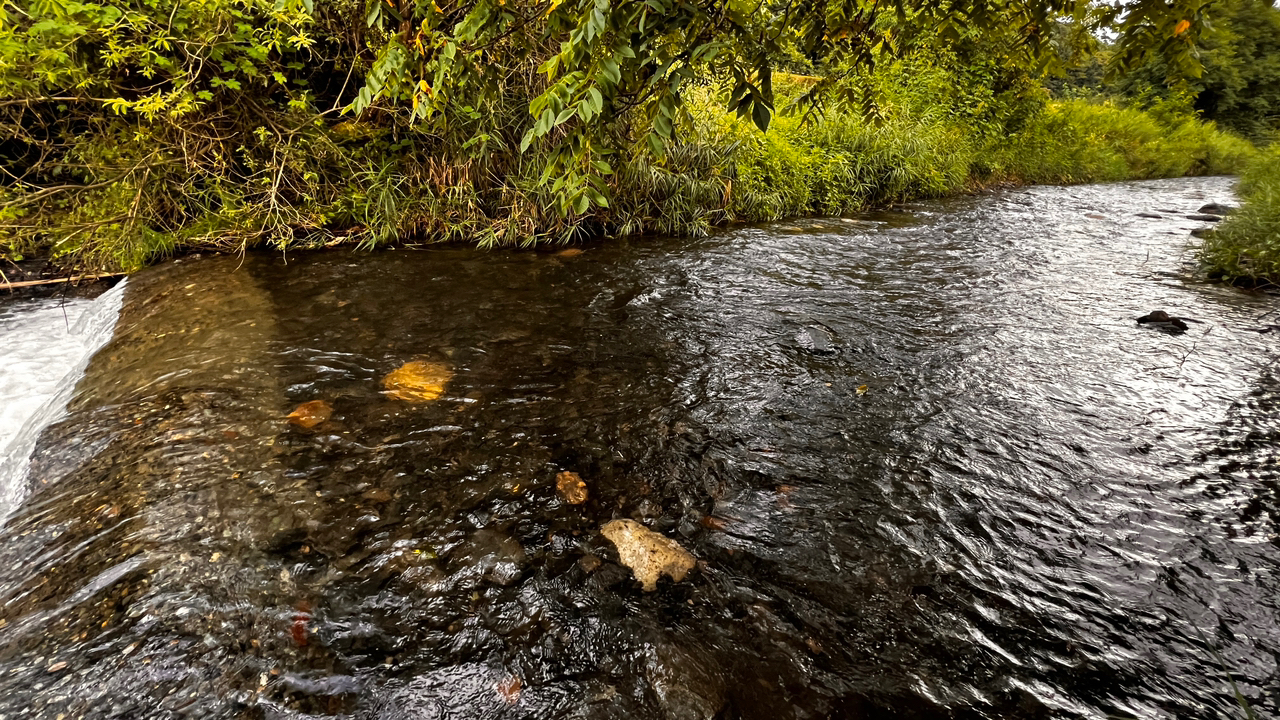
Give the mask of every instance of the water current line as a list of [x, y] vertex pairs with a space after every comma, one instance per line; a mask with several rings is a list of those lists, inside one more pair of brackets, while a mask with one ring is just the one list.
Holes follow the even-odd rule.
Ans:
[[[51, 305], [31, 310], [19, 309], [16, 325], [22, 337], [5, 337], [6, 350], [0, 352], [0, 389], [8, 389], [2, 399], [10, 407], [18, 407], [17, 412], [10, 412], [0, 430], [0, 526], [24, 498], [29, 460], [42, 431], [65, 416], [67, 405], [92, 356], [108, 342], [113, 334], [123, 301], [125, 282], [121, 282], [82, 310], [70, 323], [62, 308]], [[21, 373], [23, 363], [9, 356], [24, 353], [26, 362], [38, 361], [43, 371], [41, 378], [13, 376]], [[32, 404], [32, 409], [21, 408], [22, 404]]]

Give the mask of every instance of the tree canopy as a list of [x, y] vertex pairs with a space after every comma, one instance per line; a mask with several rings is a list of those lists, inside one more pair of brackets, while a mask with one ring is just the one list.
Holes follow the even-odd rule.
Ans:
[[1122, 94], [1140, 99], [1157, 98], [1164, 100], [1183, 98], [1203, 117], [1249, 137], [1261, 140], [1270, 139], [1280, 128], [1280, 9], [1269, 0], [1221, 0], [1205, 9], [1206, 20], [1197, 51], [1204, 72], [1188, 77], [1172, 71], [1165, 58], [1156, 55], [1116, 80], [1115, 87]]

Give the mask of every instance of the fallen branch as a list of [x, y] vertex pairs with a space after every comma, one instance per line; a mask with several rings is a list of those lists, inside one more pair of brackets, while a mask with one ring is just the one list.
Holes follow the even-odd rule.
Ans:
[[124, 276], [128, 273], [110, 273], [108, 274], [83, 275], [49, 279], [15, 282], [6, 282], [0, 283], [0, 290], [11, 290], [21, 288], [52, 284], [85, 281], [94, 281], [102, 279]]

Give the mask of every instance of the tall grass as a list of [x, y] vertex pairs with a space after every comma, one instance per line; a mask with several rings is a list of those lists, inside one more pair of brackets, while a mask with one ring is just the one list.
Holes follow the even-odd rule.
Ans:
[[[997, 104], [990, 96], [934, 98], [944, 84], [925, 70], [908, 80], [926, 87], [890, 88], [874, 120], [859, 111], [835, 109], [818, 118], [778, 117], [768, 132], [723, 113], [724, 100], [710, 90], [689, 102], [693, 123], [660, 163], [643, 154], [615, 164], [609, 208], [570, 218], [559, 214], [536, 174], [541, 158], [499, 154], [485, 166], [459, 158], [447, 141], [410, 130], [398, 133], [350, 121], [333, 125], [302, 121], [283, 129], [262, 129], [241, 139], [252, 150], [237, 177], [195, 172], [153, 148], [168, 145], [104, 134], [87, 140], [79, 154], [124, 169], [117, 180], [41, 206], [0, 202], [0, 255], [45, 251], [88, 270], [131, 270], [182, 249], [237, 250], [256, 245], [291, 248], [348, 244], [366, 249], [393, 242], [469, 242], [492, 247], [647, 233], [701, 236], [719, 225], [813, 215], [834, 216], [907, 200], [951, 194], [998, 182], [1072, 183], [1238, 171], [1254, 151], [1248, 143], [1197, 120], [1084, 101], [1047, 104], [1035, 94], [1000, 100], [1006, 110], [994, 115], [982, 109]], [[1263, 261], [1255, 253], [1243, 266], [1252, 269]]]
[[990, 147], [990, 173], [1008, 180], [1045, 183], [1073, 183], [1231, 173], [1241, 170], [1256, 151], [1249, 142], [1190, 116], [1161, 117], [1149, 111], [1123, 107], [1107, 102], [1072, 100], [1051, 104], [1008, 142]]
[[1104, 103], [1070, 101], [1046, 105], [1010, 137], [951, 120], [939, 113], [916, 114], [904, 108], [874, 123], [855, 113], [836, 113], [805, 123], [795, 118], [782, 118], [766, 133], [760, 133], [751, 123], [723, 116], [709, 101], [699, 111], [698, 143], [732, 149], [724, 183], [730, 198], [722, 220], [761, 221], [804, 215], [838, 215], [901, 201], [947, 195], [995, 183], [1075, 183], [1238, 172], [1256, 152], [1249, 142], [1188, 116], [1161, 118], [1150, 112]]
[[784, 118], [764, 135], [747, 122], [721, 117], [704, 130], [704, 137], [716, 144], [734, 146], [728, 218], [743, 221], [763, 221], [803, 215], [838, 215], [908, 199], [939, 196], [960, 191], [969, 183], [974, 147], [973, 140], [957, 128], [901, 117], [877, 125], [851, 114], [841, 114], [805, 124], [794, 118]]
[[1239, 191], [1245, 202], [1241, 208], [1220, 225], [1203, 243], [1199, 254], [1210, 276], [1230, 281], [1254, 284], [1280, 284], [1280, 144], [1273, 144], [1250, 164], [1241, 178]]

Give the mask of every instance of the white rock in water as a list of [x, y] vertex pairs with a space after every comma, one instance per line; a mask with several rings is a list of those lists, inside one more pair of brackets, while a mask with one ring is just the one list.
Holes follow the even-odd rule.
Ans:
[[620, 562], [632, 570], [646, 592], [654, 591], [660, 576], [665, 573], [676, 582], [681, 581], [694, 566], [696, 559], [676, 541], [648, 529], [639, 523], [629, 519], [612, 520], [602, 527], [602, 534], [617, 547]]

